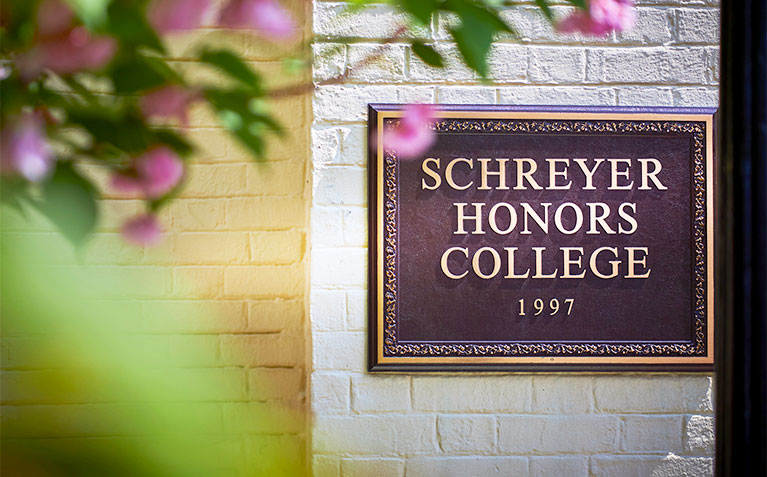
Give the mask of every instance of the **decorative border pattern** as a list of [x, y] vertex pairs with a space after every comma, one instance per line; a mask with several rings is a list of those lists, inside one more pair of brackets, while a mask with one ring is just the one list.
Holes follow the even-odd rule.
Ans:
[[[648, 342], [615, 344], [611, 343], [576, 344], [570, 343], [539, 343], [461, 344], [449, 343], [403, 344], [397, 342], [397, 279], [396, 275], [397, 249], [397, 163], [395, 151], [384, 149], [384, 284], [384, 318], [383, 355], [389, 357], [554, 357], [558, 356], [599, 357], [625, 357], [629, 356], [652, 357], [685, 357], [706, 356], [708, 352], [706, 275], [707, 263], [706, 252], [706, 123], [696, 121], [564, 120], [534, 120], [514, 119], [488, 120], [442, 119], [430, 125], [437, 132], [525, 133], [613, 133], [682, 134], [691, 136], [693, 149], [693, 192], [694, 304], [694, 340], [690, 343], [654, 343]], [[397, 127], [400, 119], [385, 119], [384, 128]]]

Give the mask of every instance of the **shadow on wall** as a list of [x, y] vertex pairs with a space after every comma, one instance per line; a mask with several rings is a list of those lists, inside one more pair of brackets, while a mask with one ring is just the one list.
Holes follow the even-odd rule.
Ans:
[[[154, 476], [232, 475], [300, 475], [304, 472], [303, 450], [290, 435], [303, 432], [302, 410], [265, 402], [237, 402], [236, 396], [246, 396], [247, 379], [242, 369], [201, 367], [198, 363], [208, 363], [209, 347], [193, 337], [169, 352], [169, 336], [152, 331], [151, 320], [163, 320], [163, 315], [153, 316], [151, 309], [140, 312], [137, 297], [151, 295], [158, 281], [152, 274], [132, 276], [128, 268], [82, 266], [59, 235], [2, 232], [0, 248], [2, 295], [2, 471], [3, 475]], [[251, 381], [250, 385], [268, 389], [271, 383]], [[188, 315], [189, 320], [206, 319]]]

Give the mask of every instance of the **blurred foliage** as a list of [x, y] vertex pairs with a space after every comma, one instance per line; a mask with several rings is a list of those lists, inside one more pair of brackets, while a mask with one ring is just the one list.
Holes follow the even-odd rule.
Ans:
[[[0, 88], [0, 122], [5, 129], [24, 111], [41, 111], [46, 119], [46, 140], [55, 147], [55, 166], [63, 170], [46, 176], [46, 183], [65, 182], [61, 185], [29, 184], [4, 176], [1, 197], [4, 204], [27, 203], [44, 211], [56, 225], [62, 226], [73, 217], [73, 209], [81, 216], [63, 233], [76, 245], [81, 245], [96, 225], [98, 190], [73, 166], [84, 161], [101, 162], [117, 173], [130, 168], [135, 158], [151, 147], [167, 146], [183, 158], [190, 158], [195, 148], [185, 137], [183, 130], [148, 122], [140, 107], [140, 99], [160, 87], [172, 85], [194, 92], [195, 101], [205, 102], [228, 132], [259, 160], [265, 157], [268, 135], [281, 134], [281, 127], [265, 106], [273, 92], [264, 86], [263, 78], [237, 53], [228, 49], [210, 49], [203, 46], [190, 58], [223, 75], [229, 80], [215, 84], [192, 84], [172, 64], [164, 36], [155, 31], [148, 17], [149, 0], [64, 0], [76, 16], [73, 26], [81, 25], [93, 35], [115, 39], [116, 51], [105, 66], [57, 73], [48, 68], [27, 78], [18, 62], [40, 45], [40, 12], [54, 4], [49, 0], [4, 0], [0, 8], [0, 56], [3, 60]], [[391, 0], [391, 4], [408, 15], [411, 23], [404, 28], [429, 24], [434, 14], [441, 13], [454, 17], [449, 30], [466, 65], [486, 79], [489, 75], [487, 59], [493, 39], [498, 33], [514, 33], [499, 16], [498, 9], [509, 5], [493, 0]], [[439, 51], [421, 39], [408, 40], [415, 55], [431, 66], [443, 68], [445, 61]], [[309, 68], [311, 61], [310, 43], [296, 45], [287, 59], [292, 71]], [[173, 188], [168, 197], [147, 200], [147, 208], [153, 214], [179, 191]], [[553, 21], [547, 0], [535, 0], [546, 16]], [[372, 1], [356, 0], [351, 3], [353, 9], [366, 7]], [[73, 130], [81, 134], [82, 140], [74, 144], [70, 139]], [[577, 7], [586, 8], [585, 0], [569, 0]], [[297, 94], [308, 90], [298, 86], [291, 89]]]
[[[30, 234], [3, 232], [0, 236], [0, 267], [2, 331], [3, 338], [1, 475], [14, 476], [123, 476], [300, 475], [303, 471], [303, 450], [287, 437], [254, 434], [260, 429], [289, 433], [304, 427], [302, 410], [275, 403], [223, 403], [226, 368], [195, 368], [211, 359], [191, 340], [191, 345], [174, 349], [172, 354], [158, 344], [169, 337], [141, 322], [165, 319], [146, 310], [139, 321], [131, 298], [153, 294], [147, 283], [128, 281], [118, 268], [98, 271], [78, 263], [75, 256], [65, 253], [69, 247], [57, 235], [45, 234], [43, 240], [30, 240]], [[272, 383], [257, 384], [268, 388]]]

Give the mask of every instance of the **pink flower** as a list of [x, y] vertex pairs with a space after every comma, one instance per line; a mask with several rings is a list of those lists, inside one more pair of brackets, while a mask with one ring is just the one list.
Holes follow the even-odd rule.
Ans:
[[22, 77], [26, 80], [31, 80], [41, 73], [46, 68], [58, 74], [70, 74], [85, 70], [93, 70], [102, 68], [111, 60], [115, 53], [116, 43], [114, 39], [106, 36], [93, 36], [83, 27], [76, 27], [65, 34], [48, 38], [18, 57], [16, 61]]
[[557, 30], [564, 33], [580, 32], [586, 34], [601, 36], [613, 31], [622, 31], [630, 29], [634, 25], [635, 15], [633, 4], [633, 0], [590, 0], [588, 4], [588, 11], [578, 10], [558, 23]]
[[53, 152], [47, 142], [41, 116], [34, 113], [27, 113], [19, 118], [10, 118], [11, 124], [5, 127], [0, 135], [0, 169], [4, 173], [13, 173], [18, 174], [30, 181], [37, 182], [45, 178], [50, 172], [53, 166], [54, 160]]
[[120, 192], [142, 192], [148, 199], [155, 199], [161, 197], [169, 192], [179, 184], [184, 172], [183, 163], [174, 152], [165, 147], [157, 147], [150, 150], [135, 160], [133, 170], [126, 173], [119, 173], [114, 175], [111, 182], [113, 187]]
[[121, 229], [121, 233], [124, 239], [128, 242], [139, 246], [156, 244], [162, 237], [162, 229], [155, 215], [149, 214], [143, 214], [134, 217], [124, 223]]
[[436, 133], [428, 127], [430, 122], [434, 117], [434, 110], [431, 105], [419, 104], [405, 105], [403, 116], [398, 127], [394, 129], [389, 129], [384, 132], [383, 141], [386, 148], [394, 149], [397, 153], [399, 158], [406, 159], [419, 156], [430, 148], [436, 140]]
[[297, 32], [296, 26], [288, 11], [275, 0], [230, 0], [220, 13], [219, 23], [229, 28], [252, 28], [265, 37], [277, 40], [284, 40], [294, 37]]
[[140, 99], [140, 107], [144, 116], [147, 118], [153, 117], [168, 118], [177, 118], [179, 122], [182, 126], [187, 126], [188, 122], [187, 110], [191, 102], [198, 98], [197, 93], [190, 91], [178, 86], [171, 85], [158, 88], [150, 92]]
[[210, 0], [155, 0], [149, 5], [147, 14], [151, 24], [158, 32], [163, 34], [176, 31], [180, 31], [194, 29], [200, 26], [205, 15], [210, 6]]

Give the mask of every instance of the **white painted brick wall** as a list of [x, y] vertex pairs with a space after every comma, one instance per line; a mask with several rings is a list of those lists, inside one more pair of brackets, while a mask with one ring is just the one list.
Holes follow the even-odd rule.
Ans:
[[[376, 102], [409, 102], [580, 105], [716, 106], [718, 74], [718, 4], [713, 0], [639, 0], [637, 28], [598, 39], [556, 34], [531, 3], [502, 13], [519, 32], [519, 37], [502, 37], [493, 48], [490, 63], [494, 83], [483, 84], [461, 64], [446, 32], [451, 18], [434, 18], [430, 26], [408, 34], [428, 40], [447, 56], [447, 72], [425, 66], [403, 42], [384, 46], [380, 58], [360, 70], [353, 69], [366, 55], [381, 48], [375, 44], [403, 24], [388, 6], [382, 5], [344, 15], [345, 3], [314, 2], [314, 31], [319, 39], [314, 74], [316, 82], [352, 69], [347, 84], [317, 87], [313, 100], [312, 146], [314, 170], [311, 240], [311, 317], [312, 345], [311, 402], [313, 416], [312, 461], [315, 476], [549, 476], [708, 475], [712, 474], [713, 428], [712, 379], [703, 375], [575, 375], [571, 374], [499, 375], [371, 375], [366, 373], [366, 162], [366, 104]], [[555, 15], [565, 15], [570, 7], [556, 6]], [[338, 42], [342, 37], [356, 39], [347, 45]]]

